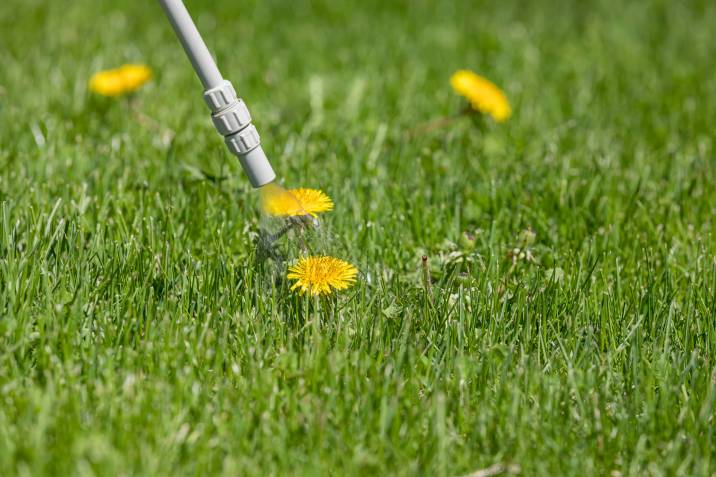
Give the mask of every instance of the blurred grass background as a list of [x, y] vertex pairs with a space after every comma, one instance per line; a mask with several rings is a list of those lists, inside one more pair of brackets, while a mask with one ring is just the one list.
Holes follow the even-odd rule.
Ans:
[[[254, 263], [254, 241], [260, 221], [255, 194], [211, 126], [199, 83], [156, 2], [5, 0], [0, 11], [0, 475], [324, 475], [461, 475], [499, 463], [524, 475], [711, 475], [715, 472], [716, 310], [714, 119], [716, 115], [715, 3], [707, 1], [331, 1], [190, 1], [186, 2], [223, 72], [247, 102], [276, 171], [287, 185], [322, 188], [334, 199], [336, 210], [325, 217], [333, 251], [361, 268], [359, 284], [338, 299], [317, 304], [288, 293], [285, 282]], [[503, 87], [515, 111], [507, 124], [456, 122], [449, 127], [408, 138], [405, 132], [428, 120], [458, 112], [462, 103], [448, 87], [449, 75], [458, 68], [471, 68]], [[156, 77], [130, 101], [94, 98], [85, 89], [91, 73], [127, 62], [148, 63]], [[421, 255], [429, 256], [434, 284], [427, 293], [418, 273]], [[535, 256], [534, 262], [511, 258], [516, 247]]]

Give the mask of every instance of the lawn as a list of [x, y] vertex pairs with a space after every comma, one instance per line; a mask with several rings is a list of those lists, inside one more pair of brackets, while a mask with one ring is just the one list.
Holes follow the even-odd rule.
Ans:
[[[260, 259], [256, 244], [261, 229], [277, 225], [261, 214], [256, 194], [212, 127], [197, 79], [156, 1], [117, 0], [5, 0], [0, 3], [0, 475], [414, 475], [459, 476], [486, 469], [481, 475], [716, 475], [716, 209], [714, 1], [566, 1], [192, 0], [186, 2], [223, 72], [247, 103], [274, 168], [285, 186], [320, 188], [334, 200], [311, 247], [355, 264], [360, 271], [352, 288], [317, 300], [289, 290], [285, 264]], [[451, 73], [469, 67], [503, 88], [514, 112], [507, 122], [467, 116], [431, 129], [420, 125], [461, 111], [464, 102], [449, 87]], [[149, 64], [155, 77], [130, 98], [101, 98], [87, 91], [92, 73], [128, 62]], [[287, 239], [285, 247], [295, 261], [301, 250]]]

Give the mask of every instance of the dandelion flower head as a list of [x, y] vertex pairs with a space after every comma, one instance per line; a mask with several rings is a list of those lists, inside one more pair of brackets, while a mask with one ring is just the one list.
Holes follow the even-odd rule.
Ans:
[[274, 187], [266, 186], [262, 192], [262, 207], [264, 212], [272, 216], [284, 217], [310, 215], [314, 217], [319, 213], [329, 211], [333, 209], [333, 203], [329, 196], [317, 189], [300, 188], [285, 190], [277, 186]]
[[467, 99], [474, 110], [491, 115], [495, 121], [502, 122], [508, 119], [511, 115], [511, 109], [508, 101], [503, 91], [490, 81], [469, 70], [459, 70], [454, 73], [450, 79], [450, 83], [454, 91]]
[[89, 80], [89, 89], [94, 93], [105, 96], [119, 96], [136, 91], [139, 88], [145, 83], [151, 79], [152, 75], [151, 69], [145, 65], [137, 64], [125, 64], [118, 68], [96, 72]]
[[287, 278], [297, 281], [292, 285], [291, 290], [299, 289], [302, 294], [308, 293], [315, 296], [323, 294], [327, 295], [336, 290], [346, 289], [354, 283], [357, 272], [356, 267], [349, 263], [331, 256], [310, 256], [300, 258], [296, 265], [289, 267]]

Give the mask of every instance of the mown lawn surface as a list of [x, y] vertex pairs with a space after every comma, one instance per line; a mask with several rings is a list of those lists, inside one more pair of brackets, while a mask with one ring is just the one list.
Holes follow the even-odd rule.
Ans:
[[[247, 102], [276, 171], [286, 185], [321, 188], [333, 198], [336, 210], [323, 216], [321, 249], [355, 263], [361, 271], [357, 285], [335, 297], [317, 301], [290, 292], [281, 266], [256, 260], [256, 238], [262, 223], [257, 196], [211, 126], [199, 84], [156, 1], [3, 0], [0, 9], [0, 475], [462, 475], [500, 463], [504, 475], [713, 475], [716, 470], [716, 210], [714, 2], [710, 1], [357, 1], [257, 0], [187, 1], [221, 68]], [[509, 96], [515, 114], [508, 122], [457, 120], [445, 127], [409, 135], [418, 125], [462, 109], [447, 80], [458, 68], [470, 68], [498, 83]], [[146, 62], [156, 76], [131, 99], [107, 100], [86, 92], [91, 73], [126, 62]], [[427, 288], [421, 271], [421, 256], [428, 256], [432, 284]]]

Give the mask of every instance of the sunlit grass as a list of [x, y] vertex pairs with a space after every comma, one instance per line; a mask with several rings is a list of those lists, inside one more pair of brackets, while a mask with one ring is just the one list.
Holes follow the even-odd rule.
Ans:
[[[290, 292], [289, 262], [258, 256], [263, 221], [258, 197], [212, 127], [199, 84], [155, 2], [98, 1], [51, 2], [8, 0], [0, 8], [0, 475], [461, 475], [500, 464], [507, 475], [707, 475], [714, 474], [716, 302], [714, 121], [716, 109], [713, 2], [525, 2], [187, 1], [219, 64], [249, 107], [272, 164], [286, 188], [318, 188], [333, 200], [333, 211], [320, 215], [321, 245], [309, 254], [338, 256], [360, 270], [352, 287], [321, 299]], [[421, 123], [458, 114], [465, 105], [449, 85], [452, 72], [469, 67], [499, 85], [509, 99], [513, 116], [503, 123], [462, 116], [443, 127], [412, 134]], [[86, 91], [92, 73], [124, 63], [146, 63], [155, 76], [130, 98], [102, 98]]]

